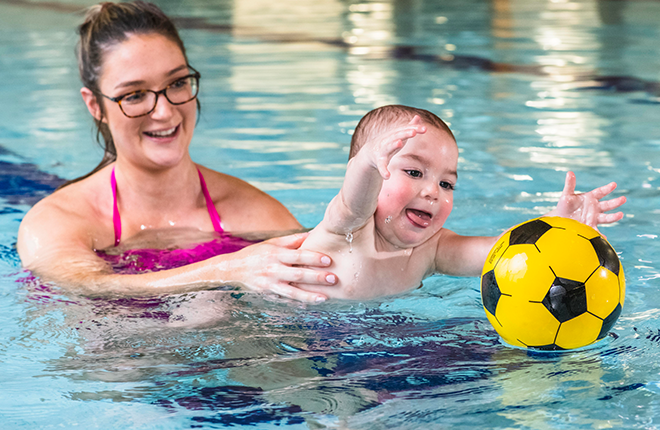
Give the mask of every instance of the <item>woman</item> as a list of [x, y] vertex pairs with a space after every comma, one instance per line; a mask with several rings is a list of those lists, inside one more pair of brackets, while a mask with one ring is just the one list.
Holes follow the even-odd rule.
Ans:
[[291, 231], [302, 227], [280, 202], [239, 179], [196, 165], [190, 157], [189, 147], [196, 122], [199, 73], [189, 66], [183, 44], [173, 23], [154, 5], [138, 1], [124, 4], [104, 3], [91, 8], [79, 29], [78, 62], [83, 85], [81, 95], [105, 142], [105, 154], [101, 163], [90, 174], [69, 183], [35, 205], [24, 218], [19, 229], [17, 247], [23, 266], [42, 277], [77, 289], [87, 294], [133, 295], [180, 292], [216, 284], [237, 284], [303, 301], [323, 301], [325, 295], [306, 292], [296, 287], [308, 285], [333, 285], [336, 280], [332, 273], [317, 269], [330, 265], [330, 259], [322, 254], [298, 249], [305, 236], [296, 235], [274, 239], [247, 247], [237, 252], [217, 256], [174, 269], [138, 274], [116, 274], [96, 251], [112, 247], [143, 230], [183, 227], [200, 231], [221, 232]]

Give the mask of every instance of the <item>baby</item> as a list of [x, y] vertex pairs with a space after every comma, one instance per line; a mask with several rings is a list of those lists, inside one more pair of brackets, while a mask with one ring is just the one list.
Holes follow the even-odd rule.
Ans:
[[[359, 122], [352, 139], [348, 165], [343, 185], [339, 193], [329, 204], [322, 222], [310, 232], [302, 247], [325, 253], [332, 257], [333, 264], [330, 268], [340, 279], [335, 288], [304, 287], [309, 291], [315, 291], [334, 298], [363, 299], [392, 294], [419, 287], [424, 278], [436, 273], [458, 276], [478, 276], [489, 251], [498, 237], [461, 236], [443, 227], [453, 207], [453, 192], [457, 179], [458, 148], [452, 132], [440, 118], [426, 110], [392, 104], [371, 111]], [[585, 194], [574, 194], [575, 176], [569, 171], [564, 189], [557, 208], [547, 215], [569, 217], [590, 225], [615, 222], [624, 216], [621, 212], [610, 214], [603, 213], [625, 203], [625, 196], [601, 202], [617, 185], [612, 183]]]

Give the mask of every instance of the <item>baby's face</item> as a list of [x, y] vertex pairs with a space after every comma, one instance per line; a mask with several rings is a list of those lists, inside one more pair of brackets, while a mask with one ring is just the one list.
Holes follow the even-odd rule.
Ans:
[[423, 244], [442, 228], [453, 207], [453, 190], [457, 180], [458, 148], [453, 138], [446, 132], [435, 127], [427, 125], [427, 131], [408, 140], [404, 147], [392, 158], [388, 168], [391, 174], [390, 178], [384, 181], [379, 197], [375, 218], [376, 227], [381, 235], [389, 242], [399, 248], [407, 248]]

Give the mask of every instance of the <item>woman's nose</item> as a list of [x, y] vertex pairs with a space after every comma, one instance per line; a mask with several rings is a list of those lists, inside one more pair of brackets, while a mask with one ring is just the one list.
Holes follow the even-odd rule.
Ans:
[[167, 117], [171, 114], [174, 107], [165, 96], [161, 94], [158, 98], [156, 104], [154, 111], [150, 114], [155, 118], [160, 118]]

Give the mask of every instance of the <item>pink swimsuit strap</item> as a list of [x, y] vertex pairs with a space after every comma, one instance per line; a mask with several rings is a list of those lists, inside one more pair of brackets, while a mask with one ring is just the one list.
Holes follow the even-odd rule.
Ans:
[[[203, 194], [204, 196], [208, 212], [212, 222], [214, 230], [218, 233], [223, 233], [224, 231], [221, 225], [220, 217], [210, 195], [205, 181], [201, 171], [197, 169]], [[118, 208], [117, 193], [117, 187], [114, 166], [111, 173], [111, 183], [113, 198], [113, 221], [115, 241], [115, 246], [119, 245], [121, 237], [121, 220]]]
[[207, 209], [213, 225], [214, 230], [218, 233], [223, 233], [224, 231], [221, 225], [220, 217], [214, 204], [209, 192], [204, 178], [200, 170], [197, 169], [203, 194], [205, 198]]

